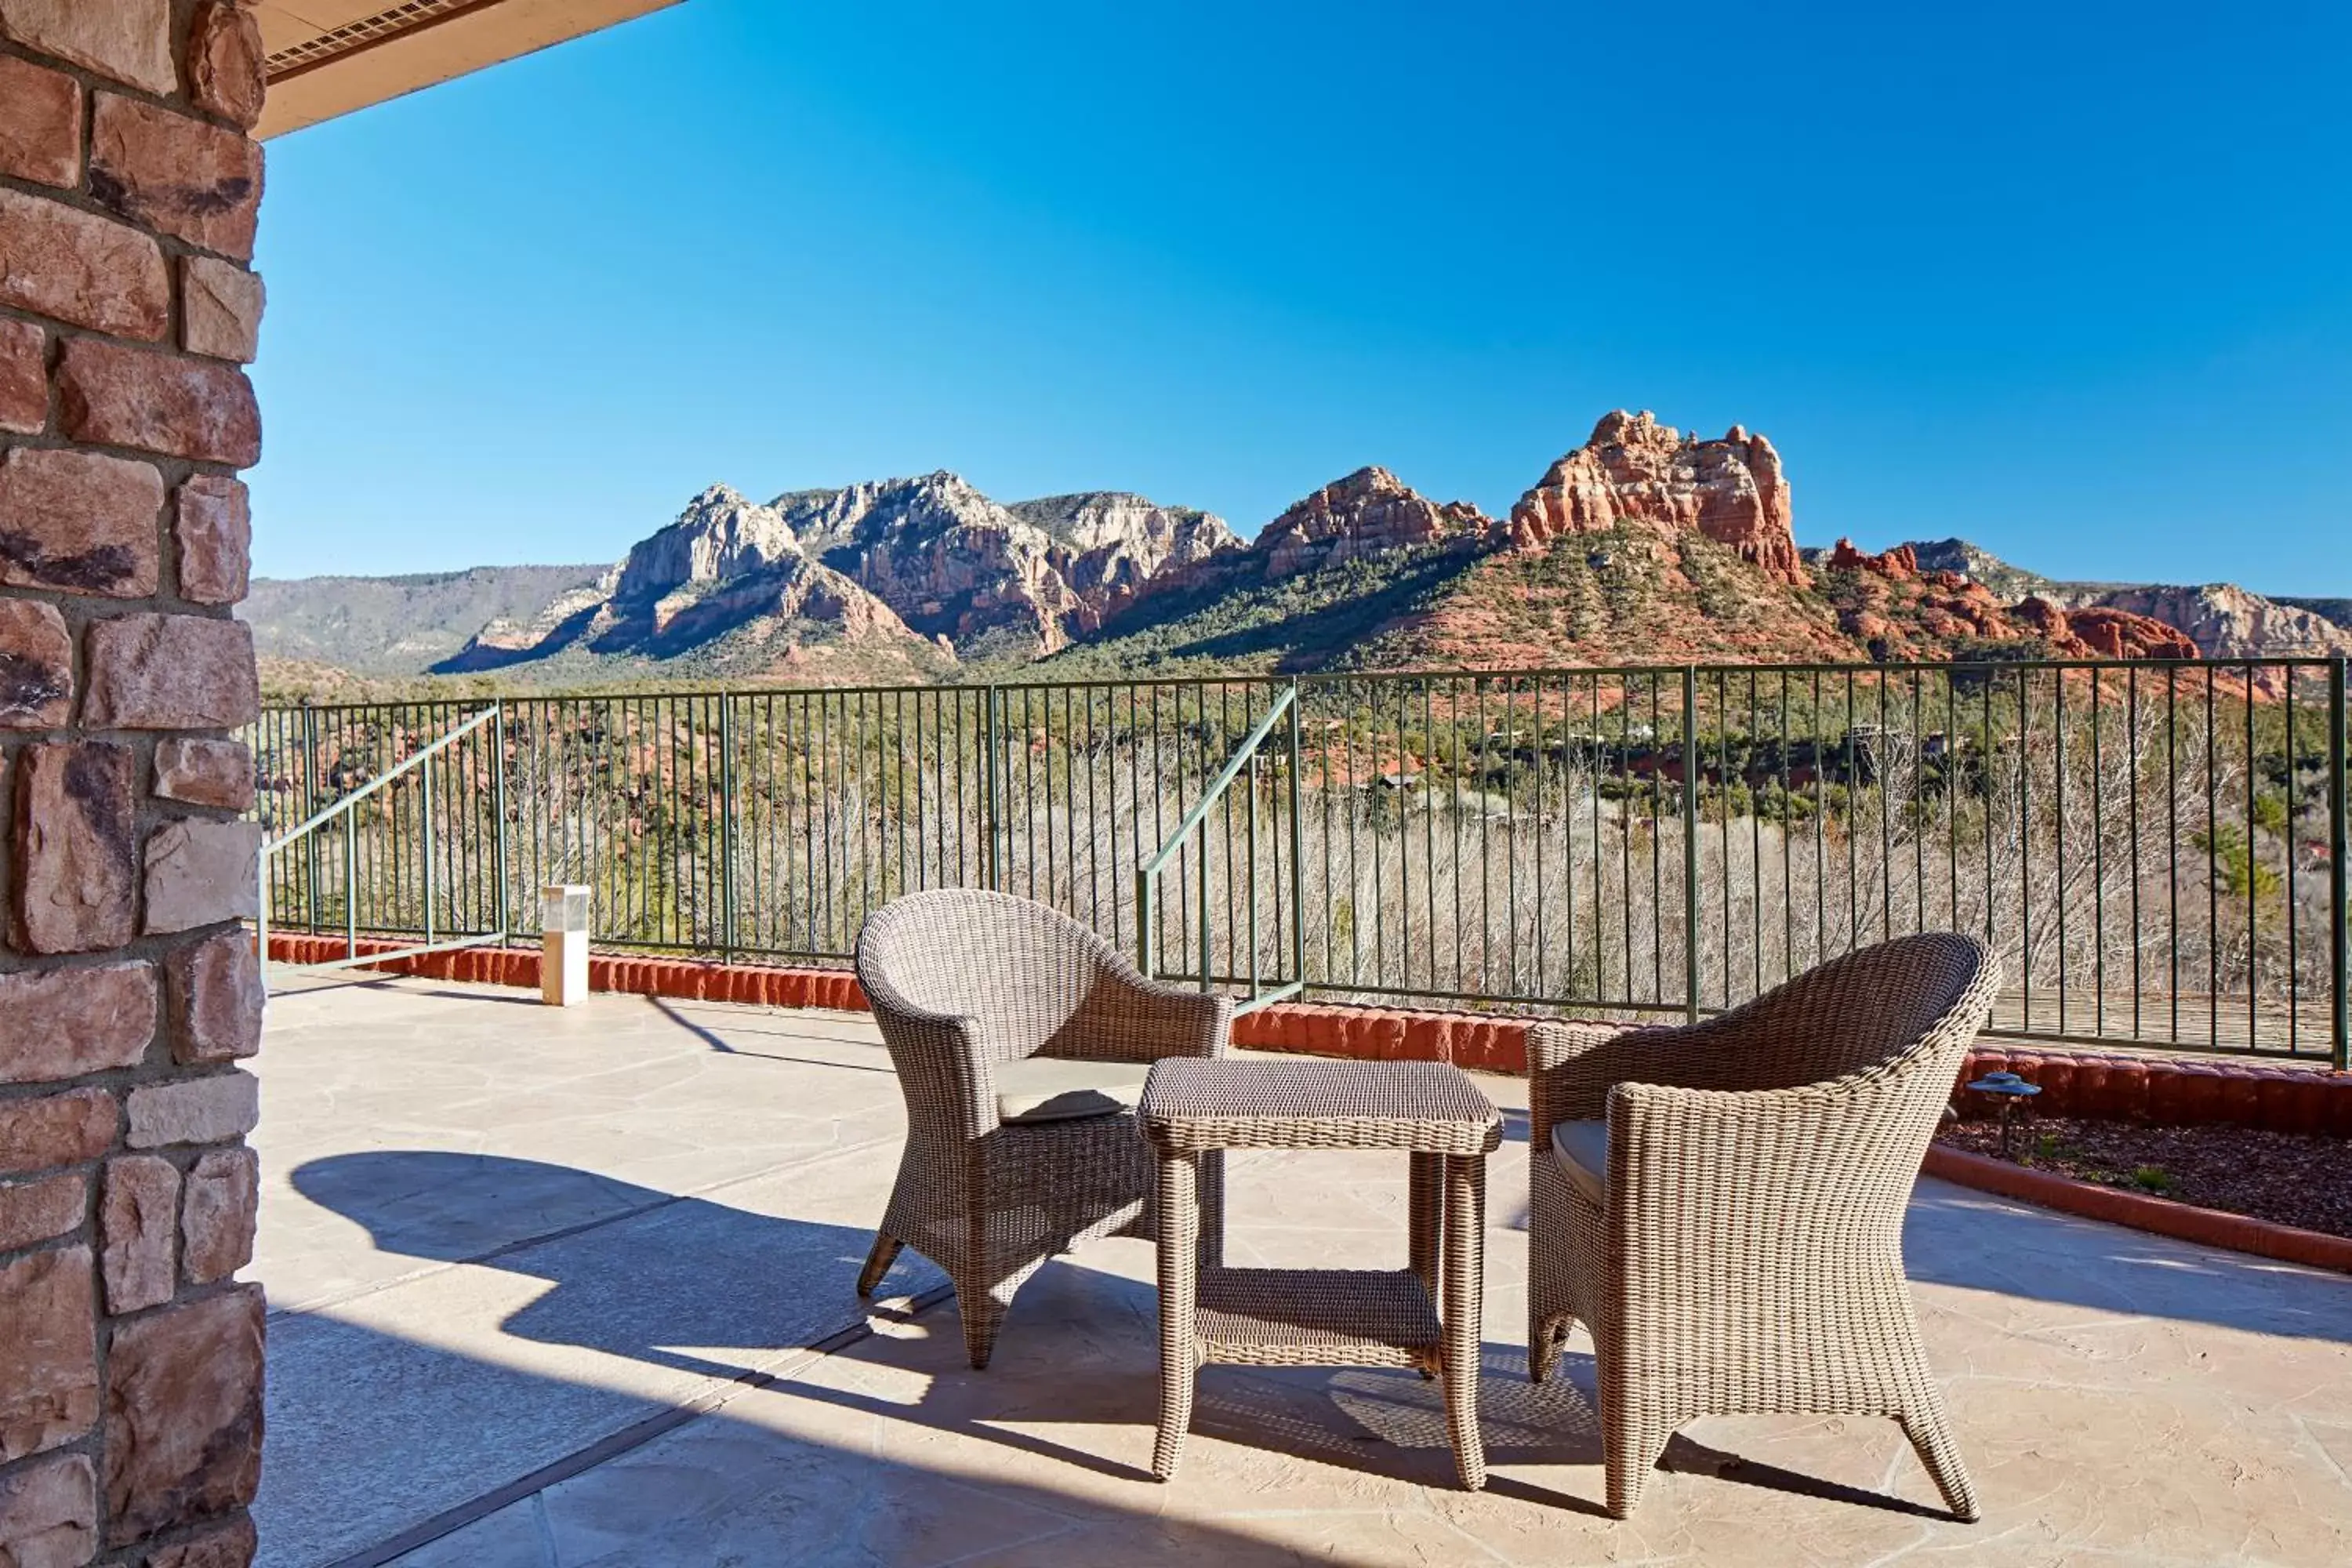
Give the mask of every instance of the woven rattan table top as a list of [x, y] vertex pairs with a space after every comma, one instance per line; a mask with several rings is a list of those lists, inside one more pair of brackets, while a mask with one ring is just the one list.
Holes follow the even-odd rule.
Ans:
[[1465, 1073], [1448, 1064], [1427, 1062], [1366, 1062], [1312, 1059], [1254, 1060], [1225, 1058], [1165, 1058], [1152, 1067], [1138, 1113], [1146, 1137], [1163, 1152], [1188, 1152], [1225, 1148], [1319, 1149], [1383, 1149], [1459, 1155], [1489, 1153], [1500, 1143], [1501, 1115]]

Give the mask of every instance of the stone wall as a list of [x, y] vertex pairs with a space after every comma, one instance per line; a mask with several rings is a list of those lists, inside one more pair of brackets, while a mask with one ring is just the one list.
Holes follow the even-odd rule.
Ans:
[[229, 610], [246, 591], [249, 510], [236, 471], [257, 459], [260, 430], [244, 364], [253, 359], [262, 287], [249, 267], [261, 189], [259, 38], [251, 18], [226, 0], [0, 0], [0, 1563], [56, 1568], [95, 1563], [159, 1568], [226, 1568], [249, 1562], [261, 1427], [263, 1297], [235, 1277], [249, 1259], [254, 1226], [256, 1080], [236, 1064], [258, 1046], [261, 995], [250, 940], [233, 922], [252, 912], [257, 829], [234, 818], [251, 797], [250, 760], [225, 734], [257, 714], [251, 638]]

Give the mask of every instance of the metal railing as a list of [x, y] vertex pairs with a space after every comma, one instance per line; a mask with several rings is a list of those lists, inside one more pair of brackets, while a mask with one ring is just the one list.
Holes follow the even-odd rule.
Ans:
[[[341, 959], [310, 962], [295, 967], [320, 972], [504, 942], [509, 934], [509, 887], [505, 867], [502, 710], [495, 701], [274, 837], [265, 837], [259, 857], [258, 945], [266, 954], [279, 887], [290, 874], [302, 877], [305, 931], [316, 933], [330, 897], [339, 893], [346, 952]], [[454, 780], [448, 776], [465, 742], [487, 730], [491, 739], [490, 852], [486, 865], [447, 852], [466, 846], [446, 837]], [[423, 939], [388, 952], [373, 944], [368, 953], [359, 952], [362, 927], [372, 938], [388, 930], [405, 932], [405, 910], [383, 918], [398, 901], [385, 897], [408, 875], [422, 884], [412, 908]], [[445, 900], [451, 876], [487, 871], [481, 883], [490, 896], [488, 929], [461, 931], [452, 921], [453, 911], [467, 907], [467, 899]], [[411, 852], [403, 854], [401, 787], [413, 780], [416, 785]], [[320, 857], [320, 841], [329, 828], [341, 830], [340, 868]], [[382, 805], [383, 834], [364, 832], [359, 813], [370, 805]], [[340, 889], [332, 888], [324, 873], [340, 868]], [[368, 886], [372, 876], [394, 884], [393, 889]]]
[[[1303, 857], [1297, 690], [1295, 684], [1283, 690], [1174, 830], [1136, 871], [1136, 922], [1139, 966], [1147, 977], [1160, 975], [1160, 880], [1171, 861], [1189, 853], [1192, 869], [1179, 868], [1180, 880], [1189, 880], [1197, 888], [1197, 931], [1211, 930], [1213, 913], [1212, 862], [1204, 847], [1194, 847], [1213, 810], [1230, 804], [1230, 788], [1246, 769], [1251, 782], [1244, 793], [1249, 883], [1244, 900], [1247, 923], [1248, 994], [1234, 1009], [1243, 1014], [1302, 993], [1306, 984], [1302, 880], [1295, 872]], [[1286, 881], [1290, 915], [1291, 979], [1267, 987], [1259, 970], [1257, 855], [1259, 820], [1257, 779], [1263, 750], [1277, 721], [1287, 719], [1286, 775], [1291, 877]], [[1211, 964], [1196, 965], [1199, 985], [1204, 993], [1214, 988]], [[1277, 861], [1275, 882], [1285, 885]]]
[[[991, 886], [1054, 903], [1136, 952], [1150, 925], [1157, 973], [1227, 987], [1299, 984], [1314, 994], [1686, 1017], [1724, 1009], [1837, 952], [1912, 929], [1973, 930], [1997, 948], [2009, 978], [1996, 1027], [2026, 1037], [2341, 1059], [2347, 1041], [2344, 667], [2315, 658], [2146, 663], [1987, 658], [1955, 664], [1682, 666], [647, 694], [505, 700], [496, 764], [474, 763], [451, 872], [477, 911], [497, 864], [516, 890], [562, 880], [592, 886], [601, 944], [845, 963], [865, 914], [902, 891], [938, 885]], [[255, 731], [266, 821], [308, 816], [465, 715], [460, 704], [276, 709]], [[363, 824], [360, 930], [419, 931], [414, 899], [375, 895], [415, 829], [401, 816]], [[291, 861], [278, 869], [280, 920], [339, 929], [351, 914]], [[1176, 846], [1139, 906], [1136, 870]]]

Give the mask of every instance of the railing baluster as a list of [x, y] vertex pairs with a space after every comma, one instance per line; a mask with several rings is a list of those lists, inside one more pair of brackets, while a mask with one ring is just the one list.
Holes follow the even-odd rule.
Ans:
[[1700, 995], [1698, 796], [1697, 668], [1687, 664], [1682, 669], [1682, 806], [1684, 850], [1685, 977], [1685, 1009], [1687, 1021], [1696, 1023], [1700, 1016]]
[[2347, 665], [2340, 653], [2328, 662], [2329, 739], [2328, 775], [2330, 847], [2329, 913], [2331, 932], [2332, 1016], [2331, 1040], [2333, 1067], [2338, 1071], [2352, 1070], [2352, 964], [2347, 964], [2347, 919], [2352, 919], [2352, 907], [2347, 906], [2347, 857], [2352, 850], [2352, 831], [2347, 831]]

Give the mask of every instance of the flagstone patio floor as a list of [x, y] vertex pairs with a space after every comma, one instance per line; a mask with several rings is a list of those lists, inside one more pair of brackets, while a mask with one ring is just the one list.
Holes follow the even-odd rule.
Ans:
[[[1572, 1343], [1564, 1383], [1536, 1389], [1524, 1377], [1525, 1087], [1482, 1079], [1512, 1123], [1492, 1166], [1483, 1418], [1494, 1479], [1483, 1495], [1455, 1490], [1436, 1386], [1405, 1372], [1207, 1368], [1182, 1470], [1166, 1486], [1150, 1479], [1157, 1347], [1150, 1246], [1113, 1239], [1047, 1266], [1019, 1298], [990, 1370], [971, 1372], [938, 1271], [908, 1253], [869, 1314], [851, 1290], [895, 1168], [904, 1113], [870, 1018], [608, 995], [558, 1011], [522, 993], [439, 983], [279, 974], [262, 1058], [263, 1226], [254, 1269], [273, 1302], [261, 1561], [271, 1568], [397, 1563], [405, 1568], [688, 1565], [1712, 1563], [2340, 1563], [2352, 1560], [2352, 1279], [2171, 1242], [1923, 1181], [1906, 1244], [1928, 1343], [1987, 1509], [1979, 1525], [1951, 1523], [1893, 1425], [1862, 1418], [1705, 1420], [1685, 1429], [1632, 1522], [1605, 1519], [1589, 1342]], [[1267, 1154], [1233, 1159], [1229, 1254], [1234, 1261], [1395, 1267], [1403, 1260], [1403, 1162], [1366, 1154]]]

